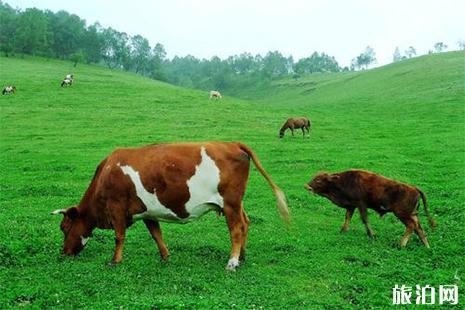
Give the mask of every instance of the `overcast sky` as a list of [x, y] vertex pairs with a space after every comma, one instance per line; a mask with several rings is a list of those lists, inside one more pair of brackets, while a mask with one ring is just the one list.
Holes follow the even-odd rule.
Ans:
[[176, 55], [182, 56], [190, 54], [200, 58], [209, 58], [214, 55], [224, 58], [231, 55], [246, 52], [265, 54], [269, 50], [278, 50], [287, 56], [292, 55], [297, 59], [308, 56], [314, 51], [324, 52], [335, 57], [341, 65], [349, 65], [352, 58], [361, 53], [367, 45], [372, 46], [375, 50], [379, 65], [391, 62], [394, 50], [397, 45], [402, 52], [410, 46], [415, 47], [418, 54], [423, 54], [433, 47], [434, 43], [441, 41], [449, 46], [448, 50], [458, 50], [457, 41], [465, 38], [465, 0], [351, 0], [285, 0], [165, 0], [134, 0], [130, 1], [114, 0], [5, 0], [12, 7], [23, 9], [29, 7], [35, 7], [54, 11], [63, 10], [76, 14], [86, 20], [88, 24], [98, 21], [103, 27], [112, 27], [119, 31], [123, 31], [131, 35], [139, 34], [150, 40], [152, 46], [159, 42], [164, 45], [169, 57]]

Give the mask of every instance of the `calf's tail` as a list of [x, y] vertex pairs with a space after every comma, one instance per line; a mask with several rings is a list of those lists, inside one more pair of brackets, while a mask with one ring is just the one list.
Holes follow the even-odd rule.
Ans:
[[261, 174], [269, 184], [273, 191], [275, 195], [277, 203], [277, 207], [282, 220], [286, 223], [289, 224], [291, 221], [290, 213], [287, 205], [285, 196], [281, 189], [276, 185], [268, 174], [264, 169], [256, 155], [249, 147], [243, 144], [239, 143], [241, 150], [245, 152], [252, 160], [255, 166]]
[[436, 226], [436, 223], [431, 216], [429, 212], [428, 204], [427, 203], [425, 194], [419, 189], [417, 188], [418, 191], [420, 195], [424, 206], [425, 214], [426, 214], [430, 225], [433, 230]]

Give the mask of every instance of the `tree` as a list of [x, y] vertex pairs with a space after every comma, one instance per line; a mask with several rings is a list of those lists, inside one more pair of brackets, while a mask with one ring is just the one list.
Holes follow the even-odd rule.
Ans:
[[136, 73], [141, 73], [143, 74], [147, 72], [149, 68], [149, 65], [151, 49], [150, 45], [147, 39], [139, 35], [131, 37], [131, 56], [134, 67]]
[[410, 46], [405, 52], [405, 53], [408, 58], [412, 58], [412, 57], [416, 56], [416, 51], [414, 47]]
[[465, 50], [465, 39], [461, 39], [463, 40], [459, 40], [457, 43], [458, 46], [460, 50]]
[[340, 68], [335, 58], [325, 54], [326, 53], [321, 53], [321, 56], [318, 52], [314, 52], [310, 57], [300, 59], [296, 64], [295, 62], [293, 71], [299, 74], [309, 74], [317, 72], [339, 72]]
[[103, 30], [99, 22], [87, 27], [82, 40], [82, 43], [84, 51], [85, 59], [87, 63], [99, 63], [102, 58], [104, 41], [103, 40], [103, 36], [102, 34]]
[[103, 54], [102, 56], [104, 61], [110, 69], [114, 68], [118, 68], [122, 69], [129, 70], [130, 64], [130, 50], [128, 46], [128, 37], [126, 33], [116, 31], [110, 27], [110, 28], [104, 30], [102, 34], [103, 42]]
[[15, 51], [14, 41], [17, 31], [17, 12], [12, 8], [8, 4], [0, 2], [0, 51], [4, 53], [7, 56]]
[[442, 42], [438, 42], [434, 44], [434, 49], [436, 53], [439, 53], [447, 49], [448, 46]]
[[355, 69], [368, 69], [368, 66], [376, 62], [376, 59], [374, 49], [369, 46], [367, 46], [364, 52], [352, 60], [352, 62], [351, 67]]
[[70, 55], [70, 59], [73, 63], [73, 66], [76, 67], [78, 63], [83, 62], [85, 59], [84, 52], [81, 50], [78, 51]]
[[398, 47], [396, 47], [393, 55], [393, 62], [397, 62], [401, 60], [402, 60], [402, 56], [401, 55]]
[[60, 11], [54, 14], [53, 12], [48, 11], [50, 30], [52, 37], [50, 41], [52, 50], [55, 56], [62, 59], [69, 58], [71, 54], [77, 52], [81, 47], [83, 37], [86, 29], [84, 20], [80, 19], [77, 15], [71, 14], [65, 11]]
[[35, 55], [36, 54], [43, 55], [47, 53], [49, 40], [47, 39], [48, 33], [48, 22], [46, 16], [42, 11], [35, 8], [27, 9], [18, 16], [18, 19], [16, 33], [14, 40], [14, 45], [17, 52]]
[[166, 54], [167, 56], [165, 49], [163, 45], [159, 43], [157, 43], [153, 49], [149, 60], [149, 69], [148, 69], [150, 77], [151, 77], [158, 80], [166, 80], [166, 77], [164, 71], [164, 67], [166, 59]]

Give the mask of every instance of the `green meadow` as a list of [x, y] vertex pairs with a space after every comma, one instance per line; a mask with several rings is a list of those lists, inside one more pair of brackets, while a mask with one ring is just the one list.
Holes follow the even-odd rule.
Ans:
[[[75, 69], [70, 62], [36, 58], [0, 58], [0, 86], [16, 84], [17, 94], [0, 96], [0, 307], [60, 308], [225, 309], [334, 309], [387, 308], [392, 305], [392, 289], [395, 284], [411, 286], [455, 284], [459, 286], [459, 308], [464, 305], [465, 254], [465, 52], [451, 52], [418, 57], [367, 71], [321, 74], [276, 80], [266, 87], [248, 86], [218, 100], [208, 100], [208, 92], [181, 88], [141, 77], [96, 66], [78, 65]], [[51, 211], [78, 203], [89, 183], [99, 162], [116, 148], [161, 142], [204, 141], [243, 141], [256, 152], [266, 170], [286, 194], [293, 221], [288, 229], [280, 221], [272, 191], [256, 169], [252, 166], [244, 204], [251, 221], [248, 242], [247, 260], [234, 272], [225, 271], [230, 249], [229, 233], [223, 217], [219, 218], [212, 211], [197, 222], [184, 225], [162, 223], [161, 227], [171, 256], [168, 263], [160, 263], [157, 247], [142, 222], [136, 223], [128, 230], [122, 263], [114, 267], [106, 266], [114, 251], [114, 233], [98, 229], [81, 254], [73, 259], [60, 255], [64, 236], [58, 227], [62, 216], [50, 216]], [[397, 248], [405, 227], [390, 213], [381, 219], [373, 212], [369, 212], [370, 224], [377, 234], [376, 240], [368, 240], [358, 212], [353, 219], [348, 233], [340, 234], [345, 212], [327, 200], [304, 191], [303, 184], [319, 171], [335, 172], [352, 168], [367, 169], [419, 187], [426, 194], [432, 215], [439, 225], [432, 231], [420, 206], [420, 218], [431, 246], [430, 250], [425, 249], [415, 234], [405, 249]], [[292, 116], [308, 116], [312, 123], [310, 138], [303, 139], [299, 130], [293, 138], [288, 131], [283, 140], [277, 137], [283, 121]], [[76, 83], [71, 87], [59, 87], [66, 73], [74, 73]]]

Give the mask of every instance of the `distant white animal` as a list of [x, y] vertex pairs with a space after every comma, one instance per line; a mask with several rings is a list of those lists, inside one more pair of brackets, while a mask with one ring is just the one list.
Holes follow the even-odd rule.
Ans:
[[210, 95], [209, 99], [215, 98], [217, 99], [221, 99], [222, 97], [219, 91], [210, 91]]
[[2, 95], [9, 94], [13, 93], [13, 95], [16, 91], [16, 87], [11, 85], [7, 85], [9, 86], [5, 86], [2, 91]]
[[62, 82], [61, 85], [61, 87], [66, 86], [71, 86], [73, 81], [74, 80], [70, 79], [65, 78]]
[[68, 74], [65, 76], [65, 80], [66, 79], [73, 81], [74, 77], [73, 78], [73, 74]]

